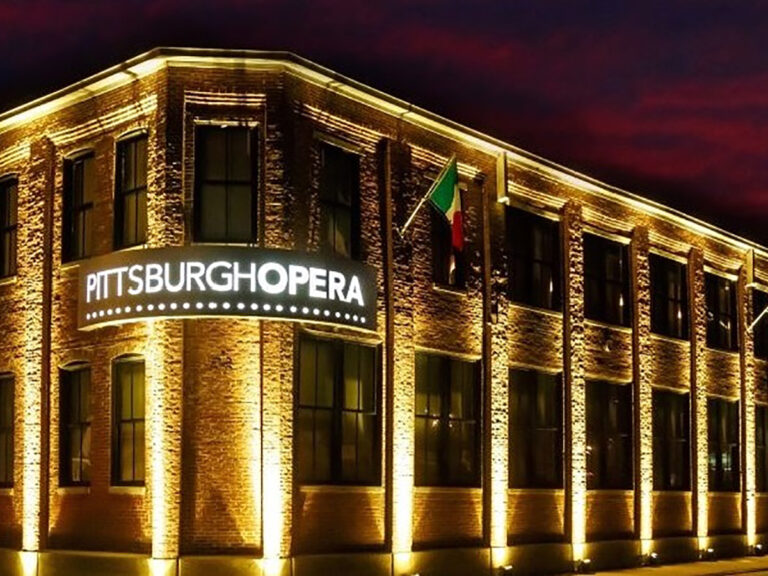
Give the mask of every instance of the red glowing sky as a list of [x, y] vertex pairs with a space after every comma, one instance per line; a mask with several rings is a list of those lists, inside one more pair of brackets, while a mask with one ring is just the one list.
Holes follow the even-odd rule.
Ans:
[[712, 221], [736, 233], [768, 244], [768, 81], [768, 58], [764, 55], [768, 20], [758, 0], [647, 0], [643, 2], [564, 0], [476, 0], [460, 2], [443, 0], [336, 1], [196, 0], [124, 0], [116, 3], [93, 0], [0, 0], [0, 109], [6, 109], [158, 45], [176, 45], [289, 50], [404, 99], [603, 180]]

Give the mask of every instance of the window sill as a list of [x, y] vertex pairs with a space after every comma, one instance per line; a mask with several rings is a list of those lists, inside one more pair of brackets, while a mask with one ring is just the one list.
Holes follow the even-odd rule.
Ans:
[[679, 345], [685, 345], [690, 344], [690, 338], [680, 338], [663, 334], [651, 332], [651, 339], [654, 340], [666, 342]]
[[423, 494], [436, 493], [446, 493], [450, 494], [463, 493], [482, 493], [482, 487], [474, 486], [414, 486], [414, 492]]
[[722, 354], [738, 356], [740, 353], [740, 349], [730, 349], [722, 348], [706, 345], [705, 350], [717, 353], [722, 353]]
[[690, 489], [686, 490], [676, 489], [664, 490], [660, 490], [654, 489], [652, 492], [654, 496], [673, 495], [685, 495], [692, 494], [692, 491]]
[[149, 247], [148, 242], [143, 243], [129, 246], [121, 247], [113, 247], [113, 253], [126, 252], [141, 250], [148, 249]]
[[612, 330], [623, 333], [631, 334], [633, 330], [631, 326], [626, 326], [618, 324], [613, 324], [606, 322], [585, 317], [585, 325], [594, 327], [602, 329], [607, 329]]
[[0, 287], [8, 285], [12, 285], [16, 283], [18, 277], [18, 273], [15, 273], [15, 274], [8, 276], [0, 278]]
[[467, 295], [467, 287], [461, 288], [432, 282], [432, 290], [435, 292], [453, 295], [453, 296], [466, 297]]
[[14, 494], [14, 488], [12, 487], [0, 487], [0, 496], [13, 496]]
[[587, 489], [588, 494], [599, 495], [630, 495], [634, 494], [634, 489], [630, 488], [621, 489], [605, 488], [595, 488], [591, 489]]
[[90, 494], [91, 490], [91, 486], [60, 486], [56, 488], [56, 493], [60, 495], [83, 495]]
[[524, 303], [509, 300], [509, 309], [519, 309], [542, 314], [559, 319], [563, 319], [563, 311], [540, 307]]
[[108, 494], [118, 495], [141, 496], [145, 496], [146, 492], [146, 486], [119, 486], [111, 485], [108, 490]]
[[299, 491], [305, 493], [384, 493], [384, 487], [380, 485], [373, 485], [369, 486], [365, 485], [344, 485], [323, 484], [319, 485], [299, 485]]
[[507, 490], [508, 493], [513, 495], [520, 494], [534, 494], [553, 495], [564, 494], [565, 491], [564, 488], [515, 488], [509, 487]]

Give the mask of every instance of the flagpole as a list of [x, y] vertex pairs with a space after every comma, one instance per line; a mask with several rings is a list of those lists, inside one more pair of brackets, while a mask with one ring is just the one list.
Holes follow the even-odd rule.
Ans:
[[396, 228], [402, 239], [407, 229], [413, 221], [416, 215], [433, 191], [437, 185], [442, 179], [450, 167], [456, 160], [456, 156], [452, 155], [430, 187], [422, 197], [417, 205], [401, 229]]

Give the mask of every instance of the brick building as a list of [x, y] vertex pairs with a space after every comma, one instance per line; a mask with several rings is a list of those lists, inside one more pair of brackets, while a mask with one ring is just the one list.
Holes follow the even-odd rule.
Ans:
[[[506, 570], [565, 571], [589, 561], [594, 568], [756, 553], [768, 538], [768, 363], [768, 324], [749, 325], [768, 302], [768, 250], [701, 221], [584, 176], [284, 53], [164, 49], [152, 51], [0, 117], [0, 574], [177, 574], [495, 574]], [[221, 260], [200, 263], [210, 255], [271, 255], [329, 264], [327, 297], [333, 298], [331, 268], [371, 274], [373, 317], [343, 320], [350, 293], [316, 312], [291, 300], [230, 301], [213, 298]], [[211, 301], [156, 300], [87, 309], [108, 265], [133, 281], [133, 267], [157, 264], [161, 255], [186, 270], [186, 289], [206, 283]], [[448, 160], [456, 156], [463, 209], [464, 249], [450, 247], [450, 229], [435, 209], [425, 205], [402, 237], [398, 232]], [[157, 298], [183, 289], [167, 276]]]

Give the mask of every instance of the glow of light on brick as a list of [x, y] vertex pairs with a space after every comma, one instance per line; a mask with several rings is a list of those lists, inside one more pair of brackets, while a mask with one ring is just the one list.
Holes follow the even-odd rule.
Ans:
[[38, 553], [31, 551], [19, 551], [23, 576], [37, 576], [38, 570]]

